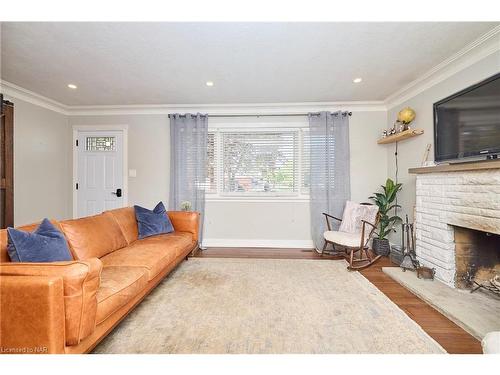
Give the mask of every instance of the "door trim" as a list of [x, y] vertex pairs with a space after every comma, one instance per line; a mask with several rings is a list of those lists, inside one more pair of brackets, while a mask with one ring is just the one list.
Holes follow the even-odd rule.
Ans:
[[72, 153], [73, 157], [72, 198], [72, 216], [74, 219], [78, 217], [77, 204], [77, 195], [76, 184], [78, 181], [78, 152], [76, 144], [76, 139], [77, 141], [79, 131], [90, 131], [95, 132], [104, 131], [102, 132], [111, 131], [122, 131], [123, 135], [123, 150], [122, 148], [123, 156], [123, 205], [124, 207], [128, 206], [128, 125], [121, 124], [119, 125], [73, 125]]

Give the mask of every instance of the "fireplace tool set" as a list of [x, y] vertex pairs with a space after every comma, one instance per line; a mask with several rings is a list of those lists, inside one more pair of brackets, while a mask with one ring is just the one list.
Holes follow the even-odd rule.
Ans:
[[402, 245], [401, 249], [403, 254], [403, 258], [400, 266], [404, 271], [409, 270], [414, 270], [419, 267], [419, 263], [416, 258], [414, 238], [414, 228], [413, 223], [408, 223], [408, 215], [406, 215], [406, 223], [402, 223]]
[[402, 244], [401, 249], [403, 254], [403, 258], [401, 262], [400, 266], [404, 271], [409, 270], [416, 270], [418, 278], [429, 279], [434, 279], [435, 270], [432, 268], [421, 266], [416, 257], [415, 247], [414, 230], [414, 224], [408, 222], [408, 215], [406, 215], [406, 222], [402, 224]]

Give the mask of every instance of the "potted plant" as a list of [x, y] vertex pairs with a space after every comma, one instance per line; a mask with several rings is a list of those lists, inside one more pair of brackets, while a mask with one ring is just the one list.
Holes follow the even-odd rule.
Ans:
[[401, 221], [400, 217], [396, 215], [390, 216], [390, 211], [401, 206], [393, 203], [396, 199], [397, 193], [401, 190], [402, 184], [400, 183], [395, 184], [392, 179], [388, 178], [384, 186], [382, 184], [383, 193], [379, 192], [374, 193], [374, 195], [370, 197], [379, 208], [379, 226], [378, 231], [375, 232], [376, 236], [373, 240], [373, 249], [376, 254], [387, 256], [390, 252], [390, 245], [387, 236], [394, 228], [395, 224]]
[[185, 201], [181, 202], [180, 206], [182, 211], [190, 211], [192, 207], [192, 205], [190, 201]]

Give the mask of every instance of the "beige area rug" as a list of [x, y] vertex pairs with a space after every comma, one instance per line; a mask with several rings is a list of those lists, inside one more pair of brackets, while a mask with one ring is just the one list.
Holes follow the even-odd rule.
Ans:
[[345, 261], [190, 258], [167, 278], [95, 349], [95, 353], [322, 353], [445, 353], [443, 349], [400, 309], [358, 272], [347, 272]]

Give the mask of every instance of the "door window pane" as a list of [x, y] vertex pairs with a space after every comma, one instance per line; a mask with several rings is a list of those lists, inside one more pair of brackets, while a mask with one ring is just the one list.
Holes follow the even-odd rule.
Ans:
[[114, 151], [116, 150], [116, 146], [115, 137], [86, 137], [86, 151]]

